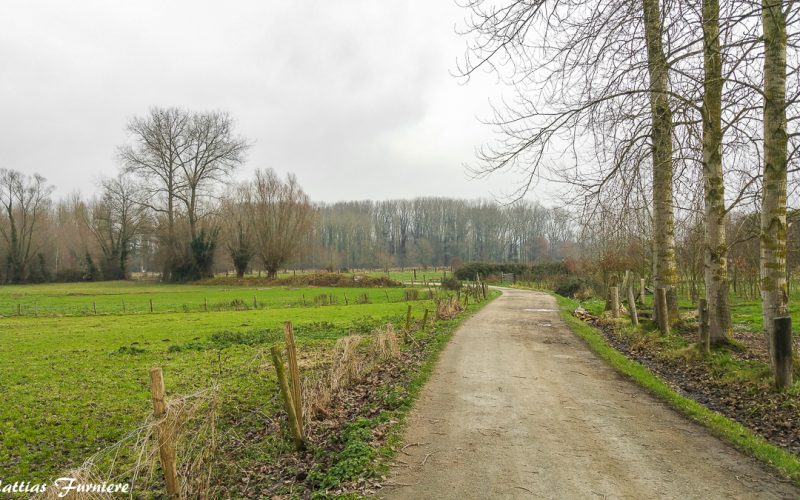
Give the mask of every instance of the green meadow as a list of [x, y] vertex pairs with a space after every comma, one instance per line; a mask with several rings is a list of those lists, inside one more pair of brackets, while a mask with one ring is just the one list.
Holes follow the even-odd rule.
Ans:
[[[47, 480], [55, 474], [80, 465], [85, 458], [115, 443], [142, 424], [151, 411], [148, 370], [156, 365], [163, 368], [168, 395], [186, 395], [220, 383], [229, 401], [239, 402], [242, 415], [251, 415], [253, 425], [259, 425], [259, 415], [269, 415], [277, 405], [275, 384], [268, 353], [269, 346], [282, 340], [283, 321], [293, 321], [301, 357], [332, 345], [338, 338], [353, 333], [366, 334], [383, 322], [402, 323], [409, 304], [416, 319], [433, 306], [430, 300], [405, 301], [405, 289], [273, 288], [166, 285], [142, 282], [95, 283], [0, 286], [0, 378], [4, 401], [0, 407], [0, 478], [7, 482], [15, 480]], [[366, 293], [366, 304], [356, 301]], [[155, 313], [148, 312], [151, 298]], [[18, 304], [23, 315], [17, 317]]]

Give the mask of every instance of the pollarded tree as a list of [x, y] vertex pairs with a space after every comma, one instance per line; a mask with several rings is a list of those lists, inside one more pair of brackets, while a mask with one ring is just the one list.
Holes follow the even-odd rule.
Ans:
[[139, 185], [125, 174], [119, 174], [117, 177], [103, 180], [101, 197], [88, 205], [88, 210], [82, 211], [85, 225], [89, 230], [100, 248], [103, 258], [100, 265], [104, 279], [125, 279], [128, 274], [127, 261], [133, 250], [136, 239], [140, 237], [148, 220], [146, 209], [142, 202], [142, 193]]
[[285, 181], [280, 179], [273, 169], [256, 170], [255, 180], [251, 184], [251, 222], [255, 243], [255, 250], [262, 262], [269, 278], [275, 278], [280, 267], [293, 259], [299, 258], [306, 249], [302, 248], [308, 234], [313, 229], [316, 212], [307, 195], [302, 189], [293, 175], [288, 175]]
[[253, 210], [252, 191], [249, 184], [245, 183], [233, 187], [223, 200], [221, 210], [221, 220], [219, 224], [223, 241], [228, 254], [233, 264], [238, 278], [242, 278], [249, 266], [251, 261], [255, 254], [253, 219], [250, 212]]

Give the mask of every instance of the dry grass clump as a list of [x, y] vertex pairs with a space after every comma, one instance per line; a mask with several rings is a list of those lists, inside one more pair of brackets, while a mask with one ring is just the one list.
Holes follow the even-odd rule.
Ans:
[[361, 381], [374, 364], [400, 356], [400, 351], [397, 334], [393, 325], [388, 324], [373, 331], [368, 339], [357, 334], [337, 339], [327, 367], [305, 374], [303, 382], [303, 414], [311, 417], [319, 415], [330, 415], [330, 405], [337, 393]]
[[444, 299], [436, 301], [436, 320], [446, 320], [454, 317], [463, 312], [464, 308], [460, 303], [457, 297], [452, 296], [448, 299]]
[[[144, 491], [163, 490], [161, 474], [157, 435], [159, 431], [170, 433], [177, 444], [178, 472], [182, 498], [209, 498], [212, 492], [211, 477], [217, 448], [216, 425], [218, 410], [219, 387], [215, 386], [188, 396], [168, 399], [167, 412], [162, 418], [156, 419], [151, 415], [144, 424], [127, 435], [122, 440], [90, 457], [78, 468], [63, 473], [58, 477], [75, 478], [75, 484], [129, 483], [130, 487], [128, 495], [135, 498]], [[44, 500], [60, 498], [83, 500], [119, 498], [121, 494], [72, 491], [65, 495], [63, 490], [48, 484], [48, 489], [37, 498]]]

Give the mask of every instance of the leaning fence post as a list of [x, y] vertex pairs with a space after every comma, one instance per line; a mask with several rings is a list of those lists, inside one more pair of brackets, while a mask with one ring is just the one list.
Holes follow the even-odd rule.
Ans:
[[288, 415], [290, 427], [295, 445], [298, 451], [304, 449], [304, 444], [301, 431], [295, 410], [291, 389], [290, 390], [281, 355], [278, 346], [271, 346], [271, 352], [282, 397], [285, 409]]
[[640, 278], [640, 301], [644, 306], [645, 302], [646, 294], [645, 280], [644, 278]]
[[657, 316], [659, 329], [662, 334], [666, 335], [670, 333], [669, 318], [669, 312], [667, 304], [666, 288], [662, 287], [658, 287], [655, 291]]
[[289, 371], [291, 378], [291, 387], [296, 416], [299, 424], [301, 437], [305, 440], [305, 435], [303, 422], [302, 399], [302, 389], [300, 380], [299, 367], [297, 359], [296, 348], [293, 332], [293, 326], [291, 321], [284, 322], [284, 331], [287, 350], [287, 355], [289, 367]]
[[633, 325], [637, 325], [639, 324], [633, 288], [633, 284], [629, 284], [627, 290], [627, 298], [629, 306], [630, 311], [630, 317]]
[[179, 498], [179, 486], [176, 461], [176, 451], [174, 439], [174, 429], [164, 419], [167, 412], [167, 405], [165, 399], [165, 388], [162, 369], [157, 367], [150, 369], [150, 384], [155, 418], [161, 420], [157, 425], [157, 435], [160, 459], [163, 471], [167, 495], [171, 498]]
[[709, 321], [707, 299], [703, 298], [699, 300], [698, 309], [698, 316], [700, 340], [701, 348], [704, 353], [710, 353], [710, 342]]
[[793, 381], [792, 338], [792, 332], [791, 317], [788, 316], [784, 317], [779, 317], [774, 319], [774, 327], [775, 335], [774, 352], [775, 384], [778, 389], [783, 389], [792, 385]]

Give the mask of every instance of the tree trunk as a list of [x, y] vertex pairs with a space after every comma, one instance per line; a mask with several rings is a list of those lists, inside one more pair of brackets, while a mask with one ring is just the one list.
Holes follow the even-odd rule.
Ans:
[[786, 285], [786, 241], [787, 153], [786, 84], [786, 21], [782, 2], [775, 0], [762, 0], [762, 19], [765, 49], [764, 68], [764, 163], [760, 250], [760, 266], [763, 324], [766, 332], [771, 361], [775, 368], [775, 337], [774, 318], [788, 315], [788, 297]]
[[719, 11], [719, 0], [703, 0], [704, 79], [703, 118], [703, 167], [705, 206], [705, 259], [704, 276], [708, 313], [710, 343], [715, 344], [725, 343], [729, 340], [731, 325], [731, 318], [729, 306], [729, 284], [727, 268], [727, 248], [725, 232], [725, 210], [722, 153], [721, 103], [723, 82], [720, 42]]
[[653, 216], [654, 244], [654, 279], [656, 288], [662, 287], [666, 289], [669, 318], [678, 319], [678, 308], [676, 288], [677, 280], [677, 269], [675, 251], [672, 183], [673, 171], [672, 146], [672, 117], [668, 94], [668, 65], [662, 48], [662, 27], [659, 0], [643, 0], [643, 12], [648, 59], [648, 71], [650, 79], [650, 100], [652, 119]]

